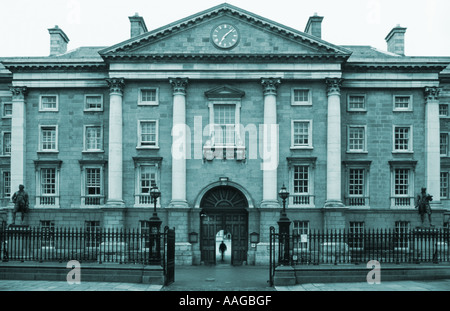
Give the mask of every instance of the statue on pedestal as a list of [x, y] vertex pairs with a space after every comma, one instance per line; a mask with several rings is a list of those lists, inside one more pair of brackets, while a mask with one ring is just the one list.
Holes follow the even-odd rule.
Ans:
[[415, 207], [418, 208], [418, 211], [421, 218], [422, 228], [424, 225], [425, 214], [429, 215], [428, 216], [429, 223], [430, 227], [433, 227], [431, 219], [432, 210], [431, 212], [430, 202], [433, 200], [432, 195], [426, 193], [426, 188], [422, 188], [420, 193], [422, 194], [418, 195]]
[[19, 185], [19, 190], [13, 194], [12, 199], [13, 204], [14, 202], [13, 220], [13, 224], [15, 224], [16, 213], [21, 211], [21, 219], [23, 225], [25, 214], [28, 212], [29, 208], [29, 204], [28, 195], [26, 191], [25, 193], [24, 186], [25, 185]]

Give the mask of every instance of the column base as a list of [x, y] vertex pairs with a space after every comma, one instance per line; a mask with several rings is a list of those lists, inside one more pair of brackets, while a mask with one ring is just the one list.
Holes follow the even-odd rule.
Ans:
[[169, 205], [169, 208], [189, 208], [189, 205], [186, 200], [172, 200]]
[[277, 200], [263, 200], [260, 205], [261, 208], [281, 208], [281, 206]]
[[107, 208], [125, 208], [125, 202], [122, 200], [108, 200], [104, 206], [102, 207]]
[[324, 205], [324, 208], [341, 208], [345, 207], [345, 206], [341, 200], [327, 200]]

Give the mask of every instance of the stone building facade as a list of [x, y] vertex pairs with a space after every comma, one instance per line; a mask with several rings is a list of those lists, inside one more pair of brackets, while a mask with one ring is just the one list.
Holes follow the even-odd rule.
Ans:
[[[146, 230], [154, 207], [148, 191], [155, 185], [162, 192], [156, 208], [164, 226], [175, 227], [177, 234], [177, 263], [182, 264], [214, 263], [216, 234], [221, 230], [231, 234], [233, 263], [266, 264], [270, 225], [276, 227], [282, 205], [277, 193], [284, 184], [290, 193], [286, 207], [292, 230], [301, 234], [313, 229], [348, 229], [393, 228], [403, 230], [420, 225], [414, 199], [424, 186], [433, 197], [433, 223], [443, 227], [449, 218], [449, 142], [448, 105], [450, 98], [448, 58], [405, 56], [404, 27], [397, 26], [386, 37], [388, 51], [381, 51], [369, 46], [339, 46], [322, 40], [322, 16], [311, 16], [303, 33], [228, 4], [223, 4], [149, 32], [143, 18], [137, 15], [130, 17], [130, 39], [110, 47], [82, 47], [67, 52], [68, 36], [57, 26], [50, 29], [50, 57], [0, 58], [0, 99], [2, 106], [1, 202], [0, 217], [5, 225], [12, 222], [11, 194], [23, 183], [29, 193], [31, 210], [25, 221], [31, 226], [50, 226], [136, 228]], [[259, 234], [259, 243], [250, 243], [251, 234]], [[188, 242], [197, 233], [198, 243]]]

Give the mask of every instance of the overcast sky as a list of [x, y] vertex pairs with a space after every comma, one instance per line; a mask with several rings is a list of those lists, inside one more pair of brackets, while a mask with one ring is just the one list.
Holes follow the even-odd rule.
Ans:
[[47, 56], [49, 52], [49, 35], [47, 29], [57, 25], [64, 30], [70, 40], [68, 48], [70, 50], [83, 46], [109, 46], [128, 39], [130, 34], [128, 17], [137, 12], [144, 18], [149, 31], [225, 2], [298, 30], [304, 31], [308, 18], [316, 12], [324, 18], [322, 25], [322, 39], [337, 45], [369, 45], [382, 50], [386, 50], [386, 43], [384, 39], [391, 29], [398, 24], [406, 28], [406, 56], [450, 56], [450, 0], [275, 0], [109, 0], [9, 0], [3, 2], [0, 12], [0, 57], [11, 56]]

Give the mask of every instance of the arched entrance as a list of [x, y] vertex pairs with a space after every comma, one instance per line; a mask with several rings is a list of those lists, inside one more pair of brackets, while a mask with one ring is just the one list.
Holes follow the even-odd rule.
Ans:
[[217, 186], [206, 192], [200, 203], [200, 207], [203, 211], [200, 213], [201, 231], [200, 241], [201, 255], [201, 260], [206, 264], [216, 264], [217, 247], [216, 240], [217, 235], [222, 229], [224, 235], [231, 236], [231, 248], [230, 252], [232, 265], [240, 265], [247, 260], [248, 244], [248, 213], [246, 209], [248, 208], [248, 201], [241, 191], [231, 186]]

